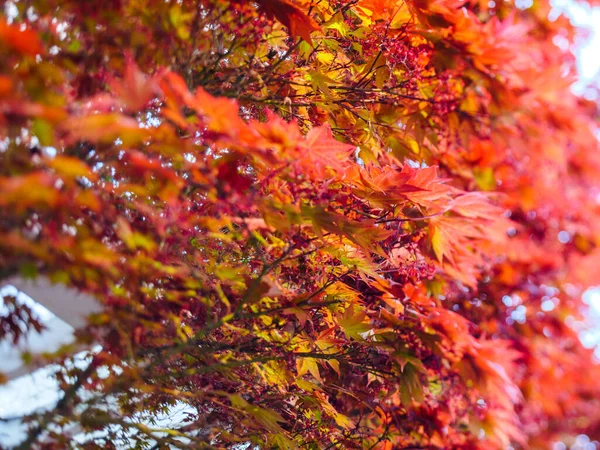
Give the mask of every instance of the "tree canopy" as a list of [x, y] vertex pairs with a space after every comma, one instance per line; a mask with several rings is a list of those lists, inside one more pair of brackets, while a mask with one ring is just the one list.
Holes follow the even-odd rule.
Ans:
[[[569, 47], [575, 33], [565, 16], [549, 18], [549, 0], [105, 0], [20, 0], [4, 3], [0, 28], [0, 278], [41, 276], [96, 296], [102, 307], [77, 334], [78, 345], [101, 345], [86, 368], [70, 366], [71, 346], [47, 357], [69, 368], [60, 380], [65, 393], [54, 410], [30, 416], [31, 429], [21, 448], [173, 448], [348, 449], [543, 449], [579, 433], [600, 437], [600, 367], [578, 338], [577, 326], [586, 310], [581, 293], [600, 281], [600, 156], [597, 106], [571, 93], [576, 68]], [[0, 320], [0, 337], [18, 342], [27, 327], [41, 327], [27, 306], [14, 304]], [[154, 416], [181, 402], [190, 409], [185, 421], [167, 429], [152, 425]]]

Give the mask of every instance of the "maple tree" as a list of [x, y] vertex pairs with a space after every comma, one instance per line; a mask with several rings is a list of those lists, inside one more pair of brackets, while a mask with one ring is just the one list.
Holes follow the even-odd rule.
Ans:
[[[36, 0], [8, 2], [0, 18], [0, 276], [41, 276], [94, 295], [103, 306], [77, 334], [78, 344], [102, 346], [84, 369], [70, 364], [70, 347], [45, 357], [70, 368], [60, 381], [65, 394], [54, 410], [30, 416], [31, 428], [22, 448], [66, 448], [83, 432], [82, 448], [230, 448], [247, 443], [263, 448], [458, 449], [542, 448], [580, 433], [600, 437], [600, 369], [573, 327], [586, 311], [580, 295], [600, 280], [600, 156], [595, 105], [571, 94], [575, 62], [567, 47], [553, 43], [572, 40], [574, 31], [564, 16], [549, 20], [549, 1], [536, 0], [526, 7], [510, 1], [444, 0], [194, 0], [114, 0], [108, 1]], [[26, 326], [41, 328], [33, 313], [14, 303], [8, 316], [0, 318], [0, 337], [20, 340]], [[181, 402], [191, 411], [177, 427], [152, 427], [152, 417]]]

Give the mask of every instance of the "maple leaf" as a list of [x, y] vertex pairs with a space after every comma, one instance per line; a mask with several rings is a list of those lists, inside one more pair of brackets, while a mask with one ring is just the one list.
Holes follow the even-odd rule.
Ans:
[[285, 26], [288, 28], [292, 37], [300, 36], [307, 42], [312, 45], [310, 33], [313, 31], [321, 31], [320, 26], [298, 6], [293, 3], [289, 0], [257, 0], [257, 2], [269, 17], [274, 17]]
[[397, 14], [399, 9], [403, 7], [406, 9], [406, 5], [403, 1], [393, 0], [361, 0], [357, 2], [356, 7], [370, 12], [372, 20], [375, 21], [383, 19], [389, 19], [393, 17]]
[[308, 168], [314, 170], [318, 176], [324, 177], [326, 168], [333, 169], [337, 177], [342, 177], [345, 172], [345, 168], [349, 166], [349, 160], [350, 156], [356, 147], [348, 144], [343, 143], [335, 139], [329, 126], [319, 126], [311, 129], [306, 136], [301, 151], [301, 159]]
[[320, 235], [322, 229], [346, 238], [363, 249], [369, 249], [375, 253], [385, 257], [385, 252], [380, 248], [379, 243], [393, 234], [392, 230], [387, 230], [379, 226], [373, 221], [357, 221], [349, 219], [341, 215], [326, 211], [323, 207], [319, 206], [315, 207], [302, 206], [302, 214], [311, 220], [316, 233]]
[[364, 340], [365, 333], [366, 333], [373, 328], [367, 316], [366, 312], [358, 305], [349, 305], [341, 315], [339, 315], [337, 319], [340, 326], [346, 335], [350, 338], [357, 340]]
[[[58, 202], [60, 198], [57, 191], [53, 186], [55, 179], [50, 174], [41, 171], [29, 173], [25, 175], [9, 177], [0, 177], [0, 190], [4, 193], [0, 198], [0, 206], [5, 207], [14, 204], [18, 210], [27, 208], [27, 205], [52, 205]], [[37, 187], [33, 190], [31, 186]]]
[[139, 111], [145, 107], [156, 95], [158, 87], [158, 81], [160, 74], [150, 78], [143, 74], [130, 56], [126, 62], [124, 74], [122, 80], [114, 78], [109, 80], [109, 84], [119, 100], [125, 107], [131, 111]]
[[297, 372], [299, 377], [304, 375], [307, 373], [309, 373], [317, 380], [322, 383], [322, 379], [321, 377], [317, 360], [315, 358], [305, 357], [301, 357], [296, 360], [296, 364]]
[[263, 424], [274, 433], [283, 433], [283, 430], [279, 424], [284, 421], [280, 414], [274, 411], [255, 405], [250, 404], [239, 395], [235, 394], [228, 395], [232, 405], [233, 406], [249, 413], [258, 421]]
[[358, 179], [354, 180], [356, 187], [354, 190], [355, 194], [363, 198], [375, 206], [382, 207], [388, 207], [398, 205], [408, 201], [411, 197], [408, 193], [423, 191], [423, 188], [410, 184], [411, 176], [389, 167], [385, 167], [381, 169], [375, 168], [370, 168], [370, 170], [362, 170], [358, 171]]
[[344, 415], [339, 413], [331, 404], [327, 398], [327, 396], [320, 391], [316, 391], [315, 393], [323, 408], [325, 412], [329, 415], [334, 418], [335, 422], [342, 428], [348, 430], [355, 425], [349, 418]]
[[432, 220], [429, 226], [431, 242], [433, 250], [440, 264], [445, 257], [452, 262], [454, 249], [459, 248], [460, 246], [460, 225], [455, 223], [452, 219], [438, 219]]
[[0, 19], [0, 39], [6, 46], [15, 50], [23, 54], [34, 56], [43, 52], [43, 48], [37, 33], [33, 30], [29, 28], [23, 28], [15, 24], [7, 24], [4, 19]]
[[109, 114], [99, 114], [74, 118], [67, 123], [63, 123], [63, 128], [70, 133], [68, 138], [71, 142], [79, 140], [87, 140], [93, 142], [113, 142], [117, 137], [127, 144], [140, 142], [148, 133], [140, 128], [139, 123], [134, 119], [125, 115], [114, 113]]
[[79, 159], [65, 156], [58, 156], [48, 161], [48, 166], [54, 169], [58, 173], [64, 177], [70, 178], [85, 177], [91, 180], [96, 180], [96, 176], [85, 163], [80, 160]]

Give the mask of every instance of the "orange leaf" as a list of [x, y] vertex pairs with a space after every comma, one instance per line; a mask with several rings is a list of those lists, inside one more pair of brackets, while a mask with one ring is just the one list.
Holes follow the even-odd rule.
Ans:
[[22, 29], [18, 26], [13, 24], [8, 24], [4, 21], [0, 21], [0, 39], [6, 45], [20, 53], [34, 56], [43, 52], [43, 48], [36, 32], [30, 29]]
[[65, 156], [58, 156], [53, 159], [49, 160], [48, 165], [64, 178], [70, 179], [74, 179], [78, 177], [85, 177], [91, 180], [95, 180], [97, 177], [86, 163], [77, 158]]
[[0, 97], [5, 96], [11, 93], [13, 88], [13, 83], [11, 79], [5, 76], [0, 76]]
[[157, 82], [156, 77], [149, 79], [138, 67], [132, 59], [128, 58], [122, 80], [112, 79], [109, 83], [112, 89], [122, 103], [131, 111], [138, 111], [144, 108], [155, 95], [157, 91]]
[[351, 145], [340, 142], [334, 138], [329, 126], [320, 126], [310, 130], [306, 136], [306, 146], [308, 151], [304, 152], [303, 159], [311, 167], [316, 169], [317, 173], [324, 175], [323, 170], [326, 167], [333, 169], [336, 173], [341, 174], [348, 165], [349, 158], [355, 147]]
[[292, 37], [300, 36], [310, 44], [312, 45], [312, 41], [310, 35], [311, 31], [321, 30], [318, 24], [309, 16], [302, 11], [298, 6], [287, 0], [257, 0], [261, 7], [269, 17], [274, 17], [280, 22], [288, 28]]

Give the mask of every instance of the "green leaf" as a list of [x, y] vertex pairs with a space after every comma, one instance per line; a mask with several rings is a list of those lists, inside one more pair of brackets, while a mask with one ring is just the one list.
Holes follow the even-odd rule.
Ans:
[[36, 265], [35, 264], [30, 262], [27, 262], [20, 266], [20, 272], [23, 277], [24, 278], [28, 279], [32, 279], [36, 278], [38, 274], [38, 270]]
[[49, 122], [45, 120], [40, 118], [36, 118], [33, 122], [32, 126], [32, 130], [33, 134], [37, 137], [39, 141], [42, 146], [48, 146], [53, 145], [54, 141], [54, 131], [52, 126]]
[[323, 24], [323, 28], [337, 30], [342, 37], [346, 37], [350, 29], [349, 25], [345, 22], [343, 14], [341, 12], [337, 12], [327, 23]]
[[272, 410], [263, 408], [249, 403], [240, 396], [236, 394], [233, 394], [229, 396], [232, 405], [247, 412], [251, 415], [260, 423], [268, 429], [276, 433], [284, 433], [283, 429], [280, 427], [279, 422], [285, 422], [281, 415]]
[[367, 332], [373, 328], [367, 316], [366, 311], [357, 305], [350, 305], [341, 316], [340, 314], [337, 319], [340, 326], [346, 335], [350, 338], [357, 340], [364, 340], [363, 334]]
[[322, 92], [327, 98], [331, 98], [332, 94], [329, 88], [329, 84], [335, 85], [337, 82], [319, 71], [312, 71], [308, 73], [308, 77], [312, 85], [314, 90], [318, 90]]

